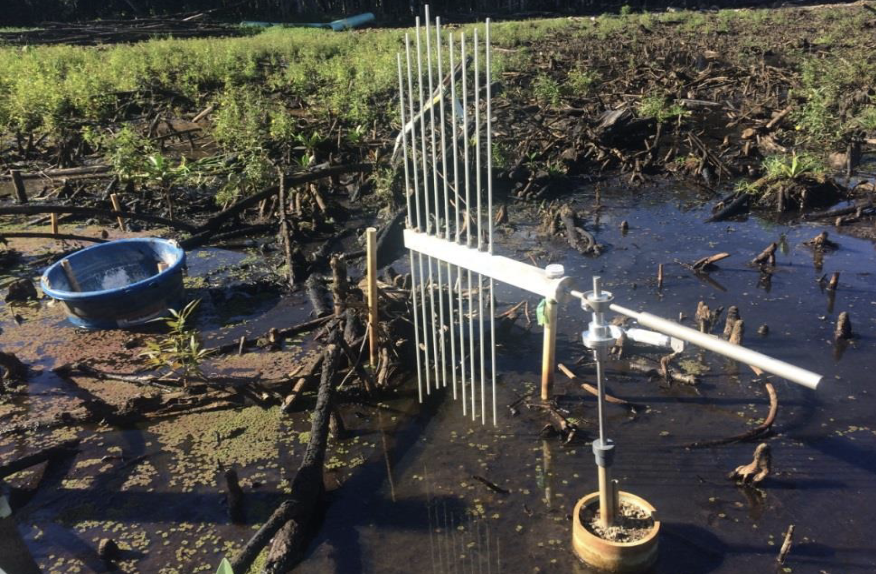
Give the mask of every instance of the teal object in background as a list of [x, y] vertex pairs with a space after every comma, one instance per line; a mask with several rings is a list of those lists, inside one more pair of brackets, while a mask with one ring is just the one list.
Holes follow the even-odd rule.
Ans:
[[330, 29], [336, 31], [341, 31], [354, 28], [371, 22], [375, 20], [374, 14], [369, 12], [327, 23], [279, 23], [256, 21], [245, 21], [241, 22], [241, 26], [248, 27], [302, 27], [326, 29]]

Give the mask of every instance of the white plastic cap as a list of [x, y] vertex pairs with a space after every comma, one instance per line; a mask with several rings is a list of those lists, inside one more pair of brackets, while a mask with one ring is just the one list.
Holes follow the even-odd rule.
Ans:
[[552, 279], [558, 279], [562, 278], [565, 274], [564, 266], [561, 264], [548, 264], [545, 269], [547, 278]]

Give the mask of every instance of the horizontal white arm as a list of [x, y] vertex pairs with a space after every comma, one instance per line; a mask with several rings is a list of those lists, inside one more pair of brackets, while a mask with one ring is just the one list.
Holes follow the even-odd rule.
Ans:
[[688, 342], [711, 351], [797, 383], [812, 389], [816, 389], [823, 376], [818, 374], [729, 342], [712, 335], [701, 332], [646, 312], [637, 312], [615, 304], [611, 304], [610, 309], [618, 313], [635, 319], [640, 325]]
[[535, 266], [513, 260], [503, 256], [498, 256], [411, 229], [404, 229], [405, 247], [409, 249], [502, 282], [525, 290], [551, 300], [562, 301], [567, 300], [572, 281], [571, 277], [563, 277], [556, 279], [549, 278], [545, 270]]

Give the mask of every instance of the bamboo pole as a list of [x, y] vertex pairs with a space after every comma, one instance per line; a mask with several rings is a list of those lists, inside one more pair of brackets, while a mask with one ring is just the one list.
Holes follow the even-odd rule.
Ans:
[[370, 357], [370, 365], [376, 368], [378, 354], [377, 335], [378, 310], [377, 271], [376, 228], [370, 227], [366, 229], [367, 284], [368, 292], [369, 318], [368, 328]]
[[51, 219], [51, 229], [52, 235], [58, 235], [59, 231], [58, 214], [56, 213], [51, 213], [50, 217]]
[[543, 354], [541, 396], [542, 401], [549, 400], [554, 379], [554, 375], [556, 358], [556, 334], [557, 312], [557, 301], [548, 298], [545, 300], [544, 315], [544, 331]]
[[[118, 212], [122, 211], [119, 199], [117, 194], [111, 194], [110, 197], [113, 207], [114, 211]], [[126, 226], [124, 220], [121, 216], [117, 216], [117, 220], [119, 228], [122, 232], [126, 231]]]

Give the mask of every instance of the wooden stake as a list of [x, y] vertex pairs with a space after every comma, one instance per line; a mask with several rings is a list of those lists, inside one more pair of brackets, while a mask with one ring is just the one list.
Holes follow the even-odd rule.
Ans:
[[65, 274], [72, 291], [76, 291], [77, 292], [82, 291], [81, 287], [73, 271], [68, 259], [63, 259], [60, 264]]
[[662, 289], [663, 285], [664, 277], [664, 267], [662, 263], [658, 265], [657, 283], [658, 289]]
[[370, 365], [376, 368], [378, 357], [377, 333], [378, 313], [377, 307], [378, 303], [377, 280], [377, 247], [376, 228], [370, 227], [366, 229], [367, 284], [369, 313], [369, 323], [368, 327], [370, 358]]
[[18, 203], [28, 203], [28, 199], [26, 189], [24, 185], [20, 170], [10, 170], [10, 174], [12, 179], [15, 195]]
[[840, 273], [835, 271], [832, 275], [827, 287], [828, 290], [833, 291], [837, 289]]
[[50, 215], [51, 221], [51, 225], [52, 235], [58, 235], [59, 232], [58, 215], [57, 213], [51, 213]]
[[546, 298], [544, 310], [544, 322], [543, 358], [542, 371], [541, 400], [545, 401], [549, 400], [554, 379], [556, 355], [556, 334], [557, 312], [557, 301]]
[[[122, 211], [119, 199], [117, 194], [111, 194], [110, 197], [113, 207], [116, 212], [120, 212]], [[124, 232], [126, 228], [124, 220], [121, 216], [117, 216], [117, 220], [120, 230]]]

